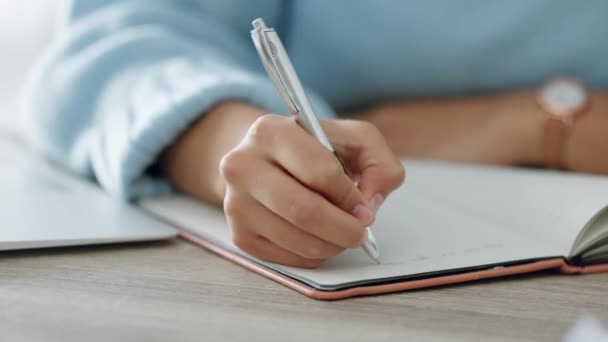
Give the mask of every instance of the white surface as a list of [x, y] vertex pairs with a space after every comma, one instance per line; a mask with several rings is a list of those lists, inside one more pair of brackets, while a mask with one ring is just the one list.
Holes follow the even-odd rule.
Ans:
[[139, 210], [110, 198], [99, 189], [83, 181], [75, 179], [39, 160], [30, 159], [21, 148], [0, 139], [0, 180], [0, 250], [92, 244], [165, 239], [176, 235], [175, 229], [146, 215]]
[[598, 319], [591, 315], [587, 315], [579, 319], [566, 335], [563, 340], [565, 342], [608, 342], [608, 330], [606, 330]]
[[1, 0], [0, 5], [0, 66], [0, 129], [8, 129], [15, 130], [19, 124], [20, 108], [20, 93], [25, 75], [31, 64], [49, 42], [54, 29], [55, 15], [59, 7], [64, 1], [32, 0]]
[[[380, 266], [370, 261], [360, 249], [349, 250], [330, 260], [316, 270], [305, 270], [260, 262], [321, 289], [331, 289], [367, 281], [503, 263], [511, 261], [560, 256], [567, 256], [576, 237], [590, 219], [608, 204], [608, 177], [597, 177], [536, 171], [478, 167], [411, 161], [406, 163], [408, 178], [405, 185], [390, 196], [381, 209], [374, 226], [382, 261]], [[228, 226], [221, 212], [182, 197], [171, 197], [143, 202], [145, 208], [209, 240], [241, 254], [231, 243]]]

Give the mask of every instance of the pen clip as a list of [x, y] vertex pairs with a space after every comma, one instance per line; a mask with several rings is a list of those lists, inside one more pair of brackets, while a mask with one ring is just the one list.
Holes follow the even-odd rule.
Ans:
[[277, 53], [277, 49], [267, 35], [271, 33], [277, 34], [274, 29], [266, 27], [264, 21], [260, 18], [253, 21], [254, 30], [251, 31], [255, 47], [261, 59], [266, 70], [289, 109], [294, 114], [300, 113], [300, 109], [296, 100], [292, 94], [284, 79], [283, 70], [277, 63], [277, 59], [275, 57]]

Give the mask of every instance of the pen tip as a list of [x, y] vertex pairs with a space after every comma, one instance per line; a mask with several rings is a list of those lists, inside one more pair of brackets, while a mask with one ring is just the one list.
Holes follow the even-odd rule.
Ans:
[[364, 246], [364, 250], [370, 259], [374, 261], [377, 265], [381, 264], [380, 256], [377, 250], [369, 248], [370, 247], [366, 248]]
[[367, 255], [375, 262], [378, 264], [381, 264], [380, 258], [380, 254], [377, 247], [376, 240], [370, 229], [368, 227], [367, 232], [367, 234], [366, 239], [362, 246]]

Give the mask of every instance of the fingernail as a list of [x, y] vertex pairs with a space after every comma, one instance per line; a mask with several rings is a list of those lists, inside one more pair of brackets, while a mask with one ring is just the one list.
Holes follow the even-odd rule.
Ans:
[[360, 241], [359, 242], [359, 246], [363, 245], [367, 240], [367, 229], [369, 228], [366, 228], [365, 235], [364, 233]]
[[372, 223], [373, 219], [373, 214], [371, 210], [365, 206], [361, 204], [359, 204], [355, 206], [355, 207], [352, 211], [352, 213], [362, 224], [366, 226]]
[[372, 197], [372, 202], [376, 211], [378, 210], [384, 201], [384, 197], [380, 194], [377, 194]]

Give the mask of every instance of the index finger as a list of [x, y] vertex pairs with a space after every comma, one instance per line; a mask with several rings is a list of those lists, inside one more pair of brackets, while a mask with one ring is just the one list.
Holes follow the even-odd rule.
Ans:
[[333, 146], [347, 163], [348, 169], [359, 175], [358, 187], [365, 199], [369, 200], [378, 205], [393, 191], [403, 183], [405, 176], [405, 170], [400, 160], [394, 154], [377, 128], [370, 123], [352, 120], [342, 120], [338, 123], [334, 121], [328, 120], [321, 123], [332, 139]]
[[320, 194], [337, 207], [357, 217], [364, 226], [372, 223], [374, 219], [374, 214], [368, 207], [368, 203], [353, 181], [346, 173], [342, 165], [335, 155], [317, 141], [293, 120], [290, 127], [281, 131], [283, 135], [280, 139], [282, 143], [272, 148], [269, 152], [272, 159], [276, 162], [301, 183], [315, 192]]

